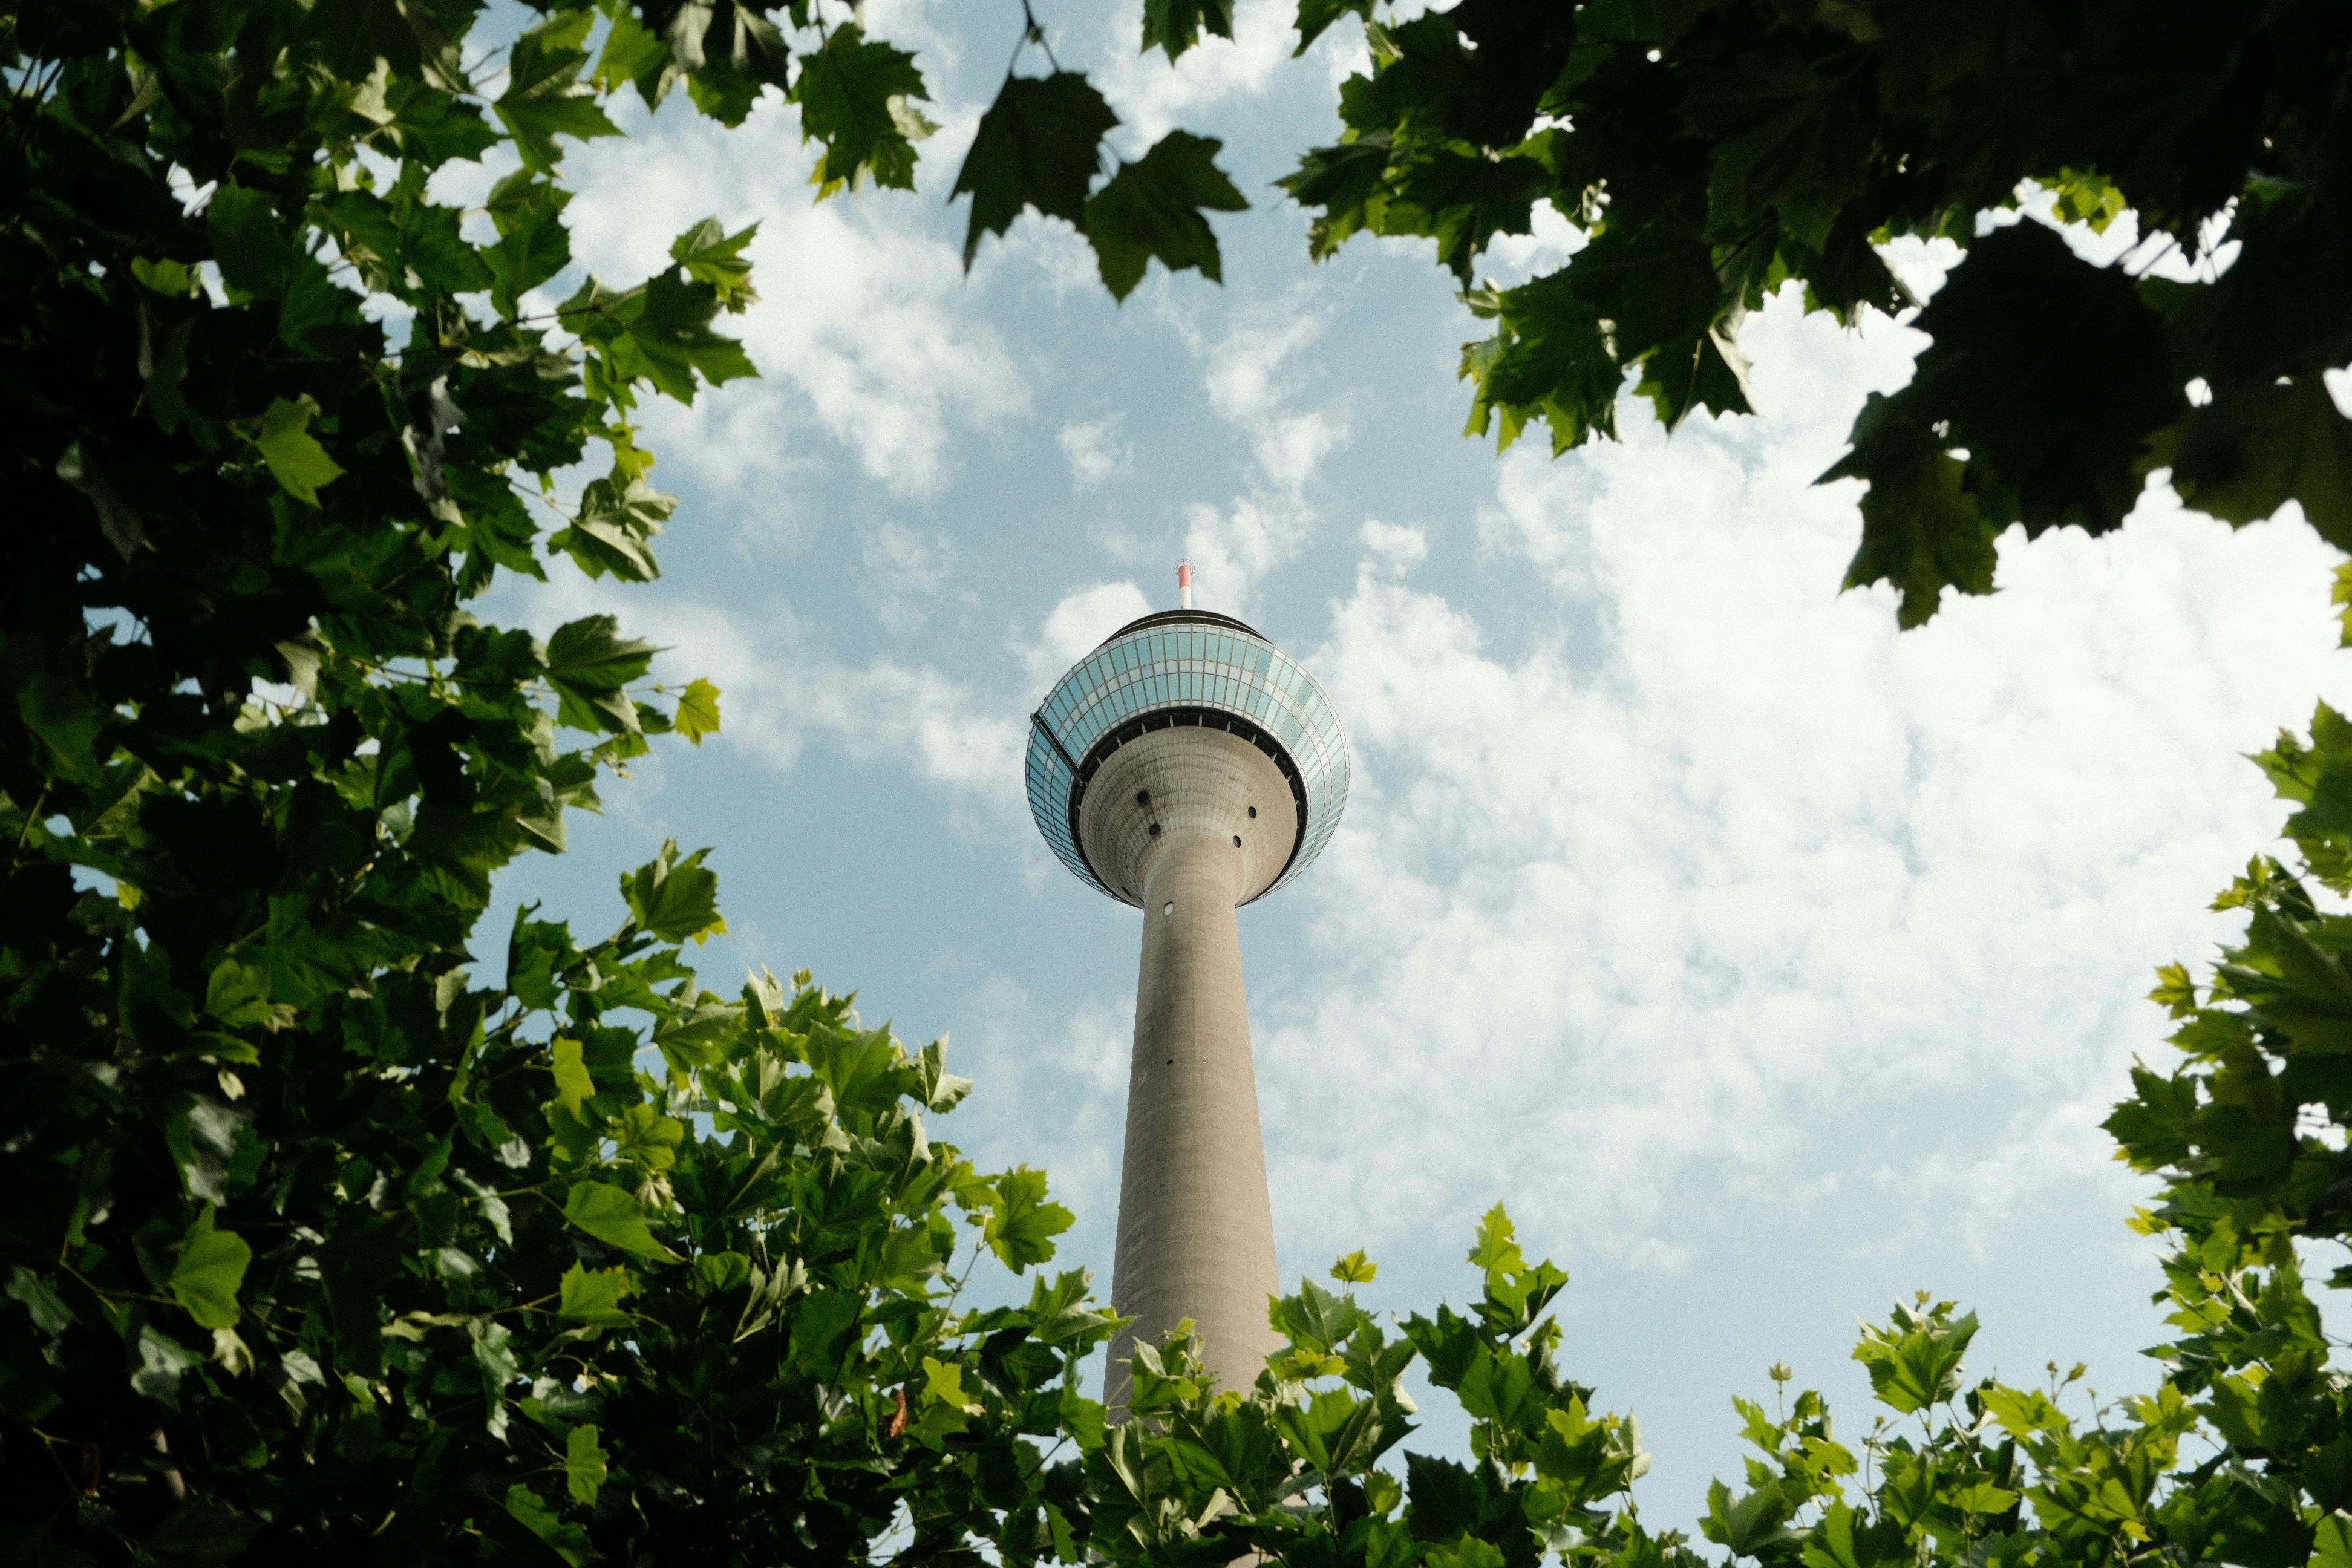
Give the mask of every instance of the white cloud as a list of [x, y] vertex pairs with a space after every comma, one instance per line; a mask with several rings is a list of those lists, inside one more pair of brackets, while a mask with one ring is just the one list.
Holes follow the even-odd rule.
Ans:
[[1430, 547], [1426, 531], [1419, 527], [1387, 523], [1376, 519], [1367, 519], [1359, 531], [1358, 539], [1370, 559], [1392, 573], [1404, 573], [1426, 558]]
[[878, 191], [816, 205], [805, 182], [812, 162], [799, 137], [797, 110], [768, 99], [733, 132], [684, 112], [638, 120], [631, 136], [588, 143], [569, 159], [582, 193], [569, 210], [575, 255], [584, 268], [626, 284], [665, 265], [670, 237], [714, 212], [732, 229], [757, 220], [761, 229], [749, 250], [761, 302], [720, 325], [741, 338], [767, 380], [730, 385], [689, 413], [664, 410], [649, 415], [709, 478], [737, 488], [772, 477], [794, 461], [793, 437], [810, 424], [853, 454], [865, 472], [901, 496], [932, 495], [948, 479], [957, 432], [996, 429], [1028, 408], [1027, 384], [969, 289], [954, 247], [928, 234], [912, 198]]
[[1186, 552], [1195, 565], [1205, 605], [1245, 613], [1262, 579], [1296, 557], [1314, 535], [1320, 516], [1307, 496], [1324, 458], [1349, 438], [1349, 421], [1334, 408], [1297, 408], [1305, 378], [1297, 368], [1298, 357], [1324, 330], [1324, 316], [1289, 305], [1244, 310], [1232, 331], [1212, 343], [1177, 322], [1193, 353], [1206, 362], [1202, 381], [1212, 411], [1245, 438], [1259, 470], [1247, 489], [1223, 507], [1195, 501], [1187, 508]]
[[1026, 819], [1021, 773], [1026, 725], [1005, 696], [930, 667], [879, 658], [860, 664], [839, 660], [811, 646], [802, 625], [785, 605], [770, 605], [751, 630], [743, 616], [717, 604], [659, 593], [627, 592], [560, 570], [548, 584], [503, 589], [516, 596], [512, 617], [543, 637], [566, 621], [592, 613], [619, 614], [629, 632], [664, 648], [652, 671], [655, 679], [677, 683], [706, 676], [721, 689], [723, 728], [706, 746], [743, 750], [777, 772], [790, 773], [809, 743], [820, 741], [859, 761], [893, 763], [948, 793], [957, 810], [1003, 822]]
[[1133, 472], [1134, 445], [1123, 438], [1124, 418], [1119, 414], [1095, 420], [1067, 425], [1059, 432], [1058, 442], [1071, 470], [1074, 485], [1082, 491], [1096, 489]]
[[1532, 212], [1529, 234], [1496, 236], [1482, 254], [1478, 269], [1481, 277], [1491, 275], [1506, 284], [1515, 284], [1535, 275], [1550, 272], [1564, 264], [1587, 243], [1587, 237], [1547, 201], [1537, 205]]
[[1323, 458], [1347, 439], [1348, 430], [1345, 422], [1326, 410], [1268, 418], [1255, 440], [1256, 455], [1266, 479], [1277, 490], [1293, 493], [1302, 490], [1314, 476]]
[[1522, 556], [1562, 597], [1581, 598], [1591, 593], [1591, 550], [1588, 524], [1593, 487], [1591, 468], [1584, 463], [1550, 461], [1538, 444], [1540, 437], [1505, 454], [1498, 463], [1496, 506], [1480, 508], [1475, 518], [1480, 542], [1490, 550]]
[[1286, 402], [1291, 389], [1282, 379], [1284, 363], [1314, 342], [1325, 323], [1319, 315], [1292, 310], [1261, 310], [1247, 313], [1243, 324], [1205, 352], [1210, 363], [1203, 379], [1213, 411], [1229, 422], [1244, 426], [1262, 418]]
[[1234, 100], [1264, 95], [1290, 60], [1297, 40], [1293, 7], [1282, 0], [1244, 0], [1235, 10], [1234, 39], [1205, 36], [1171, 68], [1162, 51], [1137, 53], [1137, 15], [1126, 6], [1107, 7], [1101, 58], [1089, 72], [1129, 129], [1127, 154], [1139, 156], [1142, 148], [1180, 125], [1201, 131], [1203, 111]]
[[1224, 509], [1199, 502], [1187, 509], [1186, 553], [1193, 567], [1202, 607], [1244, 612], [1252, 605], [1256, 582], [1296, 556], [1312, 536], [1318, 515], [1304, 503], [1279, 494], [1262, 493], [1239, 497]]
[[[1287, 976], [1286, 1006], [1258, 1029], [1279, 1233], [1305, 1256], [1454, 1226], [1504, 1192], [1539, 1244], [1670, 1269], [1707, 1246], [1733, 1201], [1749, 1219], [1866, 1202], [1890, 1236], [1923, 1233], [1995, 1248], [2016, 1208], [2057, 1187], [2089, 1183], [2121, 1206], [2125, 1183], [2096, 1125], [2130, 1056], [2161, 1035], [2151, 1010], [2129, 1005], [2154, 962], [2203, 952], [2218, 933], [2204, 900], [2276, 826], [2267, 785], [2237, 756], [2341, 678], [2326, 613], [2326, 549], [2292, 521], [2238, 532], [2151, 499], [2121, 535], [2005, 542], [2002, 595], [1955, 603], [1926, 631], [1897, 635], [1886, 590], [1832, 598], [1856, 527], [1850, 486], [1814, 488], [1864, 386], [1885, 376], [1907, 333], [1842, 334], [1780, 301], [1767, 312], [1762, 400], [1784, 419], [1690, 426], [1669, 443], [1652, 423], [1555, 466], [1517, 457], [1501, 467], [1481, 531], [1492, 552], [1526, 558], [1555, 590], [1569, 620], [1507, 650], [1472, 609], [1393, 580], [1414, 531], [1367, 524], [1363, 569], [1310, 664], [1347, 719], [1358, 773], [1348, 820], [1286, 918], [1312, 921], [1319, 972]], [[1568, 653], [1561, 635], [1598, 600], [1600, 660]], [[1817, 1175], [1878, 1165], [1882, 1178], [1841, 1188]]]
[[886, 626], [904, 634], [920, 626], [926, 616], [919, 601], [937, 597], [946, 584], [959, 554], [953, 542], [939, 531], [919, 531], [897, 521], [887, 521], [865, 532], [860, 553], [868, 578], [859, 591]]
[[1153, 606], [1139, 586], [1129, 579], [1095, 584], [1068, 592], [1045, 616], [1038, 640], [1023, 650], [1024, 663], [1039, 697], [1067, 669], [1121, 626], [1150, 613]]

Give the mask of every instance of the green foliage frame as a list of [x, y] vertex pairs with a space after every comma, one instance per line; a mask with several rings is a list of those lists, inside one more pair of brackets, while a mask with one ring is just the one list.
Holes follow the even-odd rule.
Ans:
[[[108, 0], [4, 14], [0, 375], [21, 528], [0, 591], [0, 831], [12, 846], [0, 897], [0, 1145], [13, 1201], [0, 1215], [0, 1559], [169, 1563], [331, 1552], [373, 1560], [1032, 1561], [1519, 1568], [1549, 1555], [1609, 1568], [1695, 1564], [1706, 1549], [1639, 1516], [1640, 1431], [1558, 1366], [1559, 1270], [1525, 1259], [1499, 1207], [1478, 1230], [1476, 1302], [1385, 1327], [1354, 1302], [1360, 1254], [1269, 1306], [1286, 1346], [1251, 1390], [1208, 1388], [1183, 1334], [1139, 1354], [1132, 1423], [1108, 1428], [1078, 1371], [1115, 1328], [1078, 1273], [1042, 1273], [1069, 1217], [1034, 1171], [982, 1174], [928, 1130], [970, 1087], [801, 976], [705, 991], [686, 950], [721, 928], [712, 871], [673, 847], [620, 879], [625, 918], [596, 942], [523, 910], [495, 988], [470, 972], [491, 879], [661, 735], [716, 732], [719, 693], [646, 685], [652, 650], [599, 616], [536, 639], [468, 610], [500, 570], [648, 579], [669, 513], [631, 416], [648, 393], [685, 401], [753, 368], [720, 324], [752, 300], [748, 233], [696, 225], [652, 278], [542, 297], [567, 266], [565, 142], [615, 133], [604, 101], [628, 90], [736, 124], [772, 91], [821, 146], [816, 194], [911, 183], [927, 90], [912, 56], [808, 0], [547, 3], [506, 47], [470, 59], [467, 0]], [[1870, 482], [1853, 582], [1895, 582], [1906, 625], [1990, 581], [2001, 528], [2115, 527], [2150, 473], [2233, 523], [2295, 501], [2329, 540], [2347, 541], [2345, 426], [2318, 378], [2347, 358], [2347, 12], [2306, 0], [2232, 10], [1818, 0], [1479, 0], [1394, 26], [1350, 0], [1303, 0], [1300, 46], [1353, 13], [1373, 60], [1342, 92], [1343, 132], [1286, 180], [1325, 255], [1357, 232], [1428, 237], [1494, 333], [1465, 350], [1475, 429], [1508, 441], [1542, 418], [1558, 450], [1608, 433], [1629, 379], [1666, 420], [1746, 408], [1738, 321], [1784, 282], [1842, 318], [1905, 302], [1874, 247], [1896, 234], [1953, 238], [1969, 255], [1916, 323], [1934, 339], [1912, 385], [1865, 408], [1837, 476]], [[1816, 1394], [1736, 1406], [1758, 1457], [1707, 1500], [1703, 1539], [1770, 1568], [2147, 1563], [2352, 1568], [2352, 1393], [2303, 1283], [2308, 1250], [2346, 1236], [2352, 1011], [2352, 726], [2329, 710], [2261, 760], [2293, 803], [2300, 872], [2258, 858], [2222, 900], [2251, 922], [2206, 984], [2164, 971], [2184, 1066], [2141, 1072], [2109, 1126], [2164, 1195], [2137, 1224], [2166, 1242], [2173, 1342], [2154, 1394], [2074, 1414], [2065, 1394], [1965, 1380], [1973, 1319], [1926, 1298], [1863, 1336], [1884, 1417], [1849, 1446]], [[1008, 74], [956, 183], [971, 203], [966, 259], [1028, 209], [1076, 225], [1120, 298], [1160, 263], [1220, 274], [1211, 214], [1242, 206], [1211, 139], [1178, 130], [1131, 161], [1105, 157], [1116, 115], [1023, 15], [1050, 74]], [[2187, 283], [2093, 267], [2035, 223], [1974, 229], [2025, 180], [2095, 227], [2126, 211], [2195, 252], [2226, 221], [2235, 264]], [[1475, 258], [1543, 200], [1585, 234], [1565, 268], [1515, 289], [1474, 288]], [[1464, 1461], [1405, 1452], [1413, 1363], [1473, 1420]], [[1234, 23], [1224, 0], [1146, 0], [1141, 43], [1175, 57]], [[435, 172], [503, 145], [519, 164], [473, 216], [433, 199]], [[960, 1293], [981, 1258], [1037, 1275], [1024, 1305], [975, 1311]]]

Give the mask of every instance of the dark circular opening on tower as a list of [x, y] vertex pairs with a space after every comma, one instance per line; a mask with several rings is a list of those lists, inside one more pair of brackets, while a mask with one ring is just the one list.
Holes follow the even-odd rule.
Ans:
[[1247, 815], [1252, 819], [1255, 819], [1258, 814], [1257, 808], [1253, 805], [1247, 808]]
[[1150, 802], [1150, 795], [1149, 790], [1142, 790], [1138, 792], [1136, 799], [1138, 806], [1148, 806]]
[[1160, 837], [1162, 826], [1155, 822], [1149, 825], [1149, 836], [1154, 837]]
[[1242, 847], [1242, 840], [1239, 835], [1233, 836], [1233, 844], [1237, 848]]

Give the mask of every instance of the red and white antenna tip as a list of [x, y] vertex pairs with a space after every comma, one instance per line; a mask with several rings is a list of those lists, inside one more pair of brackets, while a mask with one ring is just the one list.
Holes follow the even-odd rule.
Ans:
[[1180, 563], [1177, 569], [1177, 580], [1180, 592], [1180, 607], [1188, 609], [1192, 607], [1192, 569], [1188, 562]]

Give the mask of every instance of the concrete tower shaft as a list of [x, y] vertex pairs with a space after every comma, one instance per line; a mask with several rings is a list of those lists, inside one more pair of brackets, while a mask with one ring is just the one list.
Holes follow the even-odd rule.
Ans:
[[1160, 1341], [1185, 1318], [1194, 1321], [1205, 1365], [1226, 1388], [1250, 1388], [1275, 1343], [1265, 1306], [1278, 1283], [1235, 910], [1297, 878], [1327, 845], [1345, 806], [1349, 773], [1342, 729], [1325, 692], [1304, 668], [1244, 623], [1190, 605], [1189, 582], [1184, 607], [1145, 616], [1120, 629], [1061, 678], [1033, 714], [1024, 768], [1032, 810], [1041, 833], [1075, 876], [1144, 916], [1112, 1302], [1134, 1325], [1113, 1342], [1106, 1402], [1123, 1419], [1135, 1344]]
[[1249, 1388], [1276, 1342], [1266, 1321], [1266, 1298], [1279, 1288], [1235, 910], [1278, 878], [1290, 859], [1297, 827], [1287, 781], [1275, 761], [1253, 743], [1223, 730], [1189, 725], [1153, 731], [1118, 748], [1100, 767], [1080, 809], [1081, 843], [1104, 877], [1139, 890], [1144, 911], [1112, 1301], [1115, 1311], [1136, 1320], [1111, 1345], [1106, 1403], [1123, 1415], [1134, 1342], [1158, 1343], [1185, 1318], [1193, 1320], [1203, 1361], [1223, 1387]]

